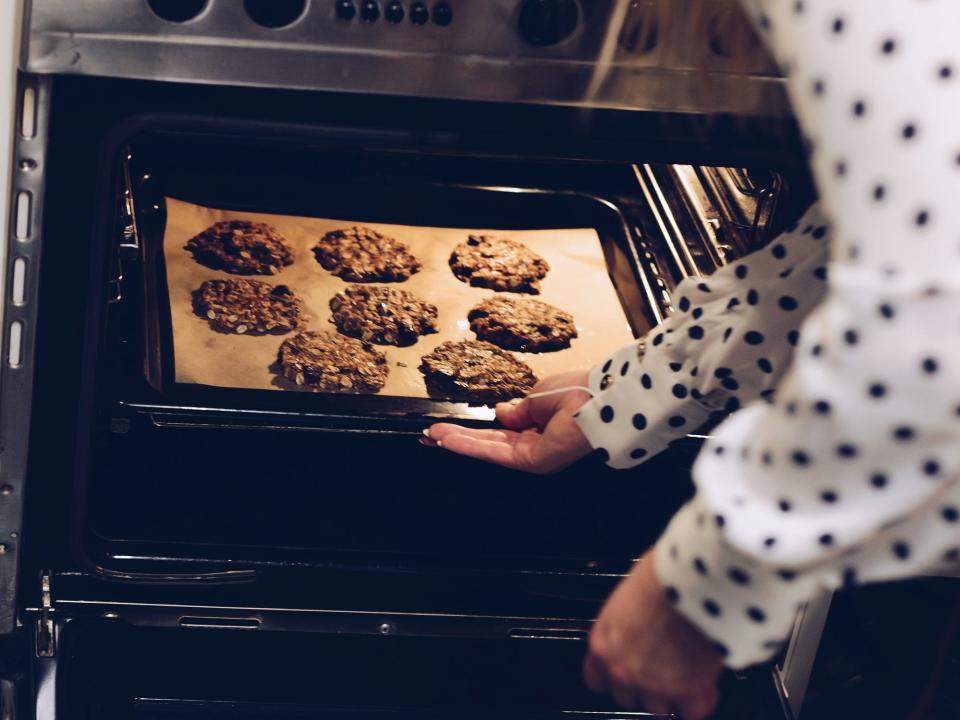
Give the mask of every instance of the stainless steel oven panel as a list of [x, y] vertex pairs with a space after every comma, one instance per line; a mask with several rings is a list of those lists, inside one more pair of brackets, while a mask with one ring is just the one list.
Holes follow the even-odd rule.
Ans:
[[[715, 17], [738, 0], [428, 0], [398, 0], [406, 13], [400, 23], [387, 22], [384, 11], [390, 0], [374, 0], [380, 12], [377, 21], [361, 21], [359, 7], [364, 0], [349, 0], [358, 10], [350, 21], [337, 18], [337, 0], [308, 0], [301, 15], [284, 28], [266, 28], [255, 24], [240, 0], [209, 0], [197, 17], [177, 24], [156, 16], [146, 0], [28, 0], [22, 67], [36, 73], [83, 75], [510, 102], [573, 104], [642, 110], [700, 113], [710, 111], [777, 118], [790, 116], [782, 82], [758, 40], [739, 57], [731, 56], [724, 38], [734, 33], [751, 33], [745, 17], [735, 26], [719, 27]], [[554, 7], [566, 4], [573, 8], [575, 25], [563, 39], [551, 44], [533, 44], [523, 19], [532, 6]], [[453, 13], [449, 25], [438, 25], [433, 17], [420, 26], [409, 21], [415, 3], [435, 12], [443, 4]], [[600, 82], [596, 62], [602, 56], [612, 61]], [[609, 34], [613, 44], [603, 49], [610, 23], [623, 23]]]

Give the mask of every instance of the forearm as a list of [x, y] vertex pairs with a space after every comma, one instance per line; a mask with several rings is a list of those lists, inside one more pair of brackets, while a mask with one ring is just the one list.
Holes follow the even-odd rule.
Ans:
[[612, 467], [631, 467], [655, 455], [679, 436], [696, 430], [716, 414], [724, 415], [760, 397], [770, 397], [773, 388], [790, 365], [801, 322], [822, 297], [825, 285], [826, 239], [830, 233], [815, 207], [793, 228], [767, 248], [722, 269], [708, 279], [690, 278], [677, 287], [674, 314], [637, 344], [621, 348], [590, 372], [590, 387], [595, 397], [582, 408], [576, 421], [594, 447], [606, 450]]

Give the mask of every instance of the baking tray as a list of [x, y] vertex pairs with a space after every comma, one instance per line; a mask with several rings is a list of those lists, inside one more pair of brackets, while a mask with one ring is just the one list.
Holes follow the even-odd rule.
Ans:
[[[354, 285], [321, 268], [312, 251], [318, 239], [333, 230], [360, 224], [404, 242], [423, 266], [406, 281], [385, 285], [405, 290], [440, 309], [436, 330], [403, 347], [382, 344], [377, 349], [385, 355], [388, 376], [378, 396], [471, 400], [430, 386], [419, 367], [423, 357], [446, 342], [475, 339], [467, 320], [470, 310], [483, 300], [499, 295], [492, 289], [472, 287], [453, 275], [448, 263], [452, 250], [472, 235], [500, 234], [499, 229], [374, 225], [361, 218], [338, 219], [224, 211], [166, 197], [167, 222], [164, 255], [173, 329], [176, 382], [211, 386], [301, 392], [314, 392], [279, 376], [276, 364], [278, 348], [292, 332], [257, 335], [216, 332], [205, 318], [198, 317], [194, 300], [196, 289], [209, 280], [234, 278], [232, 274], [199, 263], [185, 245], [187, 241], [219, 221], [235, 219], [266, 223], [278, 231], [293, 252], [294, 262], [274, 276], [260, 278], [260, 282], [287, 286], [303, 301], [306, 331], [334, 331], [329, 303], [334, 295]], [[592, 227], [528, 231], [509, 230], [509, 236], [546, 259], [550, 267], [537, 299], [573, 314], [579, 334], [567, 348], [549, 352], [516, 352], [512, 354], [541, 378], [579, 367], [589, 368], [603, 361], [610, 348], [629, 343], [633, 336], [617, 294], [608, 279], [602, 248]]]
[[[319, 217], [363, 218], [367, 223], [443, 227], [490, 227], [505, 231], [592, 228], [597, 233], [609, 277], [634, 337], [643, 334], [659, 320], [649, 281], [639, 263], [628, 224], [614, 203], [585, 193], [523, 188], [398, 181], [375, 178], [311, 182], [256, 171], [258, 166], [249, 165], [246, 172], [223, 172], [209, 164], [203, 174], [175, 169], [157, 174], [134, 155], [130, 174], [141, 181], [135, 193], [137, 228], [142, 264], [142, 336], [131, 343], [142, 348], [142, 362], [125, 365], [143, 368], [138, 391], [120, 398], [121, 403], [137, 410], [189, 412], [191, 422], [236, 423], [272, 427], [313, 425], [323, 418], [355, 423], [374, 418], [423, 418], [452, 417], [484, 423], [494, 419], [490, 407], [439, 399], [369, 395], [341, 395], [224, 388], [176, 382], [172, 325], [163, 249], [167, 196], [221, 210]], [[127, 272], [127, 288], [137, 281], [137, 272]], [[623, 342], [621, 338], [611, 342], [610, 351]], [[598, 357], [608, 349], [597, 348]]]

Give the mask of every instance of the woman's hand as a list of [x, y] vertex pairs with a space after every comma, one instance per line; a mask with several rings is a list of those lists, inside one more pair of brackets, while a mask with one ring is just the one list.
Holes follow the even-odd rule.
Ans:
[[[425, 431], [424, 443], [510, 468], [541, 474], [558, 472], [588, 454], [592, 448], [572, 416], [590, 397], [584, 390], [571, 390], [566, 392], [498, 405], [496, 409], [497, 418], [505, 429], [473, 429], [447, 423], [435, 424]], [[561, 388], [588, 385], [588, 371], [575, 371], [552, 376], [538, 383], [530, 393], [535, 394]]]
[[662, 590], [653, 570], [653, 552], [648, 552], [608, 599], [599, 616], [590, 637], [588, 654], [584, 663], [584, 679], [593, 691], [610, 693], [621, 706], [631, 709], [641, 707], [648, 712], [665, 713], [676, 711], [686, 720], [702, 720], [710, 715], [718, 701], [717, 680], [723, 667], [719, 656], [701, 632], [674, 610]]

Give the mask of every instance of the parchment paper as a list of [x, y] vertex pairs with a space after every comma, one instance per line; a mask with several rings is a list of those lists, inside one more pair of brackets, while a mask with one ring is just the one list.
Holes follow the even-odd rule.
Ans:
[[311, 249], [327, 231], [355, 225], [365, 225], [407, 243], [424, 268], [399, 286], [438, 306], [440, 333], [423, 336], [411, 347], [375, 346], [387, 355], [390, 373], [381, 395], [429, 398], [419, 366], [421, 357], [446, 340], [476, 339], [466, 318], [472, 307], [495, 292], [470, 286], [456, 278], [447, 263], [452, 250], [471, 233], [501, 233], [525, 244], [548, 260], [551, 270], [541, 284], [541, 295], [533, 296], [509, 293], [518, 297], [534, 297], [573, 314], [579, 334], [569, 349], [547, 353], [514, 353], [541, 377], [594, 364], [605, 355], [634, 337], [607, 273], [599, 238], [594, 229], [507, 230], [422, 227], [369, 223], [361, 219], [341, 220], [217, 210], [167, 197], [164, 249], [172, 321], [176, 382], [233, 388], [301, 390], [270, 370], [282, 341], [291, 335], [239, 335], [213, 331], [207, 320], [193, 313], [192, 294], [206, 279], [240, 277], [200, 265], [184, 247], [188, 239], [220, 220], [239, 219], [269, 223], [289, 242], [296, 260], [276, 275], [247, 276], [267, 283], [288, 285], [303, 301], [309, 318], [306, 329], [336, 331], [329, 308], [329, 298], [349, 284], [320, 267]]

